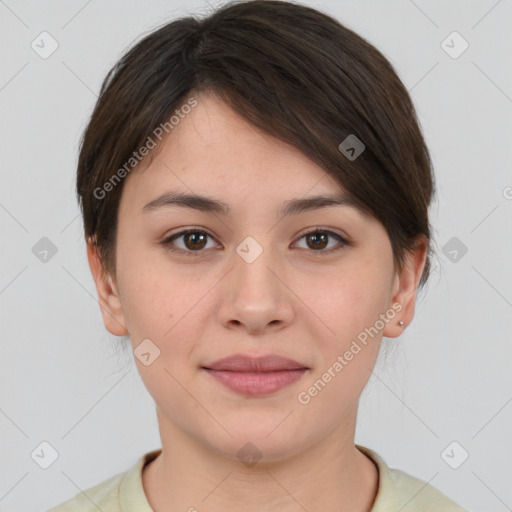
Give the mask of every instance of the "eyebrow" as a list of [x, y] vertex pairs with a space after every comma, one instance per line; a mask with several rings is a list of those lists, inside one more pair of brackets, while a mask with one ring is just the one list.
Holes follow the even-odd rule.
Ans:
[[[180, 207], [194, 209], [206, 213], [214, 213], [224, 215], [229, 215], [231, 211], [229, 205], [219, 200], [205, 196], [191, 193], [167, 192], [146, 204], [142, 209], [143, 213], [154, 211], [166, 207]], [[315, 210], [327, 207], [338, 206], [348, 206], [359, 209], [353, 200], [348, 196], [341, 194], [323, 195], [292, 199], [284, 202], [283, 206], [278, 211], [279, 216], [287, 216]]]

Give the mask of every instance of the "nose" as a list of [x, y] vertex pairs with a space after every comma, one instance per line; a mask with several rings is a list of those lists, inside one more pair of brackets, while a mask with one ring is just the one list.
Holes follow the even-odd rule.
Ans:
[[253, 261], [247, 260], [235, 253], [233, 257], [234, 264], [230, 272], [220, 283], [220, 305], [218, 311], [218, 318], [222, 325], [229, 329], [238, 329], [254, 335], [260, 333], [279, 330], [284, 328], [292, 322], [294, 315], [293, 300], [294, 294], [287, 285], [282, 265], [271, 257], [269, 249], [264, 251]]

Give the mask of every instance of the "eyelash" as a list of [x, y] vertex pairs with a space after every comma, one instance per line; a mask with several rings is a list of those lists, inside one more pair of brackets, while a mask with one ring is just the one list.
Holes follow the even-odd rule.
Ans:
[[[187, 229], [174, 234], [162, 241], [161, 244], [164, 245], [165, 249], [173, 253], [178, 253], [193, 257], [201, 255], [205, 250], [190, 251], [192, 250], [174, 249], [169, 245], [176, 239], [191, 233], [197, 233], [204, 234], [213, 239], [214, 238], [210, 234], [203, 230], [197, 229]], [[328, 250], [309, 250], [316, 256], [328, 255], [339, 251], [345, 248], [345, 246], [350, 246], [353, 244], [340, 235], [328, 229], [324, 229], [320, 227], [316, 227], [315, 229], [301, 235], [298, 240], [300, 240], [305, 237], [312, 234], [321, 233], [327, 234], [339, 240], [340, 244], [339, 246]]]

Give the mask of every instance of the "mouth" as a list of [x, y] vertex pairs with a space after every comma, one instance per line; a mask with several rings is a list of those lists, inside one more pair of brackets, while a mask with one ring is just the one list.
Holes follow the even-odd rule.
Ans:
[[238, 354], [217, 361], [201, 368], [218, 382], [235, 392], [248, 396], [258, 396], [271, 394], [297, 381], [309, 370], [307, 366], [291, 359], [276, 355], [271, 355], [256, 358]]

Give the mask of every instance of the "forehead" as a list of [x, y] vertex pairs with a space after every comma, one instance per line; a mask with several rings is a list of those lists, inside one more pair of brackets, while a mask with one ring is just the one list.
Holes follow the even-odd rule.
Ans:
[[269, 210], [269, 215], [283, 216], [316, 210], [337, 204], [345, 206], [344, 211], [353, 216], [370, 220], [368, 213], [358, 207], [336, 179], [297, 148], [260, 130], [233, 111], [228, 105], [209, 93], [193, 95], [198, 104], [176, 124], [147, 165], [142, 165], [129, 176], [122, 195], [120, 209], [129, 215], [167, 210], [173, 207], [185, 207], [216, 215], [235, 216], [239, 214], [261, 214], [263, 210]]
[[[213, 165], [216, 171], [226, 170], [245, 179], [265, 176], [266, 171], [275, 176], [288, 173], [288, 178], [301, 179], [305, 176], [323, 177], [327, 173], [301, 151], [290, 144], [262, 131], [232, 110], [229, 106], [210, 93], [202, 93], [197, 98], [198, 104], [170, 133], [162, 152], [170, 160], [183, 160], [204, 172], [206, 179]], [[249, 175], [253, 171], [254, 176]]]
[[197, 105], [175, 125], [163, 141], [154, 156], [142, 162], [127, 178], [139, 193], [146, 189], [160, 189], [165, 183], [169, 185], [182, 179], [181, 188], [186, 187], [188, 181], [195, 184], [203, 183], [221, 190], [229, 191], [236, 187], [238, 191], [260, 189], [276, 190], [294, 195], [302, 195], [315, 185], [317, 192], [341, 192], [342, 188], [334, 178], [297, 148], [260, 130], [233, 111], [230, 107], [210, 93], [196, 94]]

